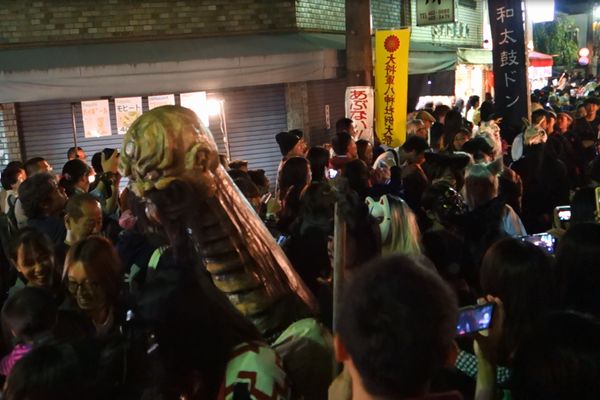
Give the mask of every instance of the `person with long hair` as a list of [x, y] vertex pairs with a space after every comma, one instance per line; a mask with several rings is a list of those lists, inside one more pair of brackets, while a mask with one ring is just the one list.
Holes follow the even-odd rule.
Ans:
[[301, 203], [300, 198], [304, 190], [311, 181], [311, 172], [310, 165], [307, 159], [303, 157], [292, 157], [283, 164], [279, 180], [280, 184], [279, 200], [281, 203], [281, 209], [279, 213], [279, 218], [278, 227], [282, 233], [288, 233], [291, 225], [297, 217], [300, 210]]
[[381, 233], [382, 251], [383, 255], [396, 253], [410, 255], [421, 254], [420, 232], [415, 215], [405, 201], [398, 197], [390, 195], [383, 195], [377, 201], [367, 196], [366, 202], [370, 213], [379, 223]]

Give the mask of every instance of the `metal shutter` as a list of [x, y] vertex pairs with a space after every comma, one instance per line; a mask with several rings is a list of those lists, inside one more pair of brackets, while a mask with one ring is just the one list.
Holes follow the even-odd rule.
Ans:
[[[123, 135], [117, 135], [116, 118], [114, 108], [114, 100], [109, 100], [112, 135], [107, 137], [91, 138], [84, 138], [83, 124], [80, 101], [37, 102], [19, 103], [19, 128], [24, 142], [24, 159], [29, 159], [35, 157], [45, 157], [56, 172], [60, 173], [64, 164], [67, 160], [67, 150], [73, 146], [72, 120], [71, 103], [75, 105], [75, 115], [77, 134], [77, 145], [83, 148], [86, 153], [89, 164], [94, 153], [98, 152], [105, 148], [122, 148]], [[213, 134], [221, 152], [224, 151], [223, 139], [218, 130], [213, 129]], [[145, 95], [142, 99], [143, 112], [148, 111], [148, 102]], [[210, 119], [211, 127], [218, 125], [218, 117]], [[179, 104], [179, 96], [175, 95], [176, 103]]]
[[[35, 157], [45, 157], [56, 173], [60, 173], [67, 160], [67, 150], [74, 145], [72, 128], [73, 122], [71, 102], [63, 101], [61, 102], [37, 102], [19, 103], [18, 113], [19, 125], [24, 147], [23, 159], [29, 159]], [[79, 101], [74, 101], [75, 107], [75, 117], [77, 133], [77, 143], [86, 153], [89, 164], [93, 154], [100, 151], [104, 148], [121, 148], [123, 136], [116, 134], [116, 122], [114, 112], [114, 101], [110, 101], [112, 136], [97, 138], [85, 138], [81, 113], [81, 105]]]
[[[225, 100], [224, 104], [230, 151], [232, 160], [239, 159], [247, 160], [249, 164], [249, 169], [264, 169], [272, 185], [275, 183], [277, 168], [281, 158], [281, 154], [275, 139], [276, 134], [282, 131], [287, 131], [287, 117], [284, 85], [265, 85], [225, 91], [218, 94], [209, 94], [209, 98], [219, 96]], [[219, 135], [219, 127], [210, 125], [214, 135]]]
[[[274, 136], [279, 132], [287, 129], [287, 122], [285, 98], [285, 90], [283, 85], [269, 85], [248, 88], [229, 90], [218, 93], [207, 93], [208, 98], [221, 98], [225, 100], [225, 114], [231, 154], [232, 159], [246, 159], [251, 169], [264, 169], [273, 184], [281, 155]], [[71, 101], [31, 102], [19, 104], [19, 125], [24, 145], [24, 158], [45, 157], [56, 172], [60, 173], [64, 164], [67, 160], [67, 150], [73, 146]], [[106, 147], [121, 148], [123, 137], [117, 134], [113, 100], [109, 101], [113, 136], [89, 139], [83, 137], [83, 125], [80, 100], [75, 100], [75, 111], [78, 145], [84, 149], [90, 163], [92, 155]], [[210, 128], [221, 153], [225, 153], [225, 147], [220, 127], [219, 116], [210, 118]], [[142, 99], [144, 112], [148, 110], [147, 96]], [[176, 103], [179, 104], [179, 96], [176, 94]]]
[[[308, 82], [308, 107], [309, 111], [310, 145], [319, 145], [330, 142], [331, 138], [335, 132], [335, 124], [337, 120], [345, 116], [345, 106], [344, 102], [346, 83], [346, 79], [338, 79], [334, 80], [330, 80], [314, 81]], [[330, 122], [330, 128], [327, 130], [325, 106], [329, 104]]]

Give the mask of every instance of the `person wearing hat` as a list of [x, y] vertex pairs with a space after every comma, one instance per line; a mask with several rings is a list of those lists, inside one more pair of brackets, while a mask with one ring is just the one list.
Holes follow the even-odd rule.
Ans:
[[429, 144], [430, 142], [430, 136], [431, 128], [436, 121], [436, 118], [429, 112], [425, 110], [418, 110], [415, 115], [415, 119], [421, 120], [423, 123], [425, 127], [427, 132], [427, 136], [425, 138], [428, 142]]
[[549, 153], [564, 163], [567, 168], [571, 188], [579, 186], [582, 168], [577, 163], [577, 159], [573, 144], [571, 143], [571, 139], [577, 143], [577, 139], [572, 133], [572, 125], [574, 120], [570, 113], [566, 112], [559, 112], [557, 115], [557, 122], [553, 131], [549, 134], [546, 146]]
[[275, 191], [278, 192], [279, 184], [279, 176], [283, 165], [287, 159], [298, 156], [301, 157], [305, 157], [307, 150], [307, 146], [304, 140], [302, 131], [295, 129], [288, 132], [283, 131], [277, 134], [275, 138], [277, 143], [278, 144], [282, 155], [282, 159], [278, 165], [276, 186]]

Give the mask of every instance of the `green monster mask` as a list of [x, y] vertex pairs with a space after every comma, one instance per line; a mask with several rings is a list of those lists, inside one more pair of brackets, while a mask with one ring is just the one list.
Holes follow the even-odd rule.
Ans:
[[211, 196], [215, 192], [214, 173], [218, 165], [218, 155], [211, 133], [199, 123], [194, 112], [186, 108], [175, 106], [162, 106], [145, 113], [134, 122], [126, 134], [124, 139], [119, 168], [122, 175], [130, 178], [130, 187], [138, 197], [143, 197], [145, 192], [154, 189], [160, 190], [165, 188], [172, 182], [176, 180], [188, 180], [201, 183], [206, 191], [207, 196]]

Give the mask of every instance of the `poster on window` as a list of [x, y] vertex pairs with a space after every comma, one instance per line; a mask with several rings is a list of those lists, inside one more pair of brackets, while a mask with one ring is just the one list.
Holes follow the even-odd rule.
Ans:
[[374, 104], [374, 95], [373, 88], [369, 86], [352, 86], [346, 88], [345, 99], [345, 113], [346, 117], [352, 119], [357, 140], [362, 139], [367, 140], [373, 143], [373, 126]]
[[188, 108], [195, 112], [197, 116], [202, 122], [205, 126], [209, 126], [209, 120], [207, 102], [206, 92], [200, 91], [201, 92], [180, 93], [180, 102], [182, 107]]
[[115, 108], [117, 128], [118, 134], [125, 134], [131, 125], [138, 117], [142, 115], [142, 97], [127, 97], [125, 98], [115, 98]]
[[102, 137], [111, 135], [111, 128], [109, 106], [108, 100], [95, 100], [93, 101], [83, 101], [81, 102], [84, 131], [84, 136], [87, 138]]
[[168, 94], [164, 95], [160, 95], [148, 96], [148, 102], [149, 110], [151, 110], [157, 107], [163, 106], [166, 105], [175, 105], [175, 98], [174, 94]]

